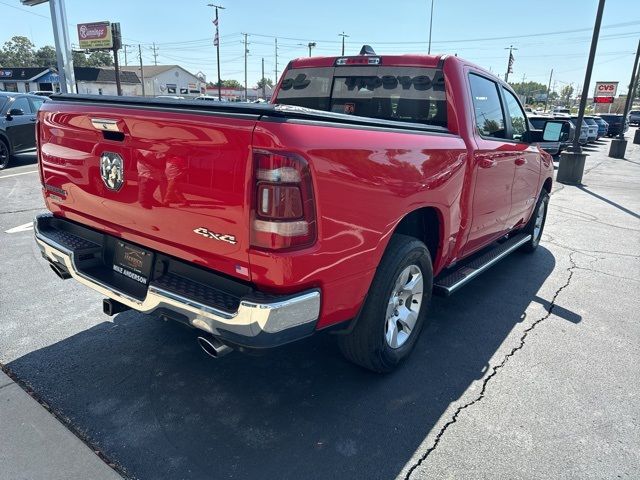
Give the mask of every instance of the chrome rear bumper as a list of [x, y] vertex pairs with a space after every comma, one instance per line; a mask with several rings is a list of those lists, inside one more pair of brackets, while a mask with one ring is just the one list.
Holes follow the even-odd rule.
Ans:
[[[107, 236], [65, 220], [49, 215], [39, 215], [34, 221], [35, 238], [44, 258], [51, 264], [58, 275], [64, 278], [64, 273], [101, 294], [137, 311], [147, 314], [157, 314], [182, 321], [231, 343], [244, 346], [260, 348], [272, 347], [310, 335], [314, 332], [320, 309], [320, 290], [310, 290], [294, 295], [276, 296], [253, 291], [240, 298], [236, 311], [229, 311], [189, 295], [189, 290], [209, 288], [193, 282], [193, 287], [189, 288], [190, 279], [178, 277], [188, 287], [181, 290], [167, 287], [177, 282], [151, 278], [144, 297], [140, 299], [86, 273], [78, 266], [93, 248], [97, 253], [102, 247], [96, 241], [97, 236]], [[92, 239], [82, 237], [85, 230], [90, 231]], [[65, 230], [66, 222], [73, 227], [72, 231]], [[215, 290], [215, 295], [226, 295], [219, 290]]]

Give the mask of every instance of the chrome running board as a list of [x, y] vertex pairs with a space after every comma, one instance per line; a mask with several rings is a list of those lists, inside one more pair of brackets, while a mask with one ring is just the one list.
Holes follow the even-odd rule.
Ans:
[[485, 271], [502, 259], [520, 247], [532, 238], [530, 234], [520, 234], [512, 237], [502, 243], [496, 245], [478, 256], [475, 256], [467, 262], [463, 260], [453, 268], [442, 273], [434, 280], [433, 293], [442, 296], [448, 296]]

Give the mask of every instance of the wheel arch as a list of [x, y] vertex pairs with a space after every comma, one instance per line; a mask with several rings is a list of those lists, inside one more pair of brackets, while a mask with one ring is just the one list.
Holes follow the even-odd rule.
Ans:
[[435, 270], [438, 263], [442, 249], [444, 234], [444, 223], [441, 212], [436, 207], [426, 206], [412, 211], [406, 214], [396, 226], [393, 233], [401, 234], [413, 237], [425, 243], [429, 251]]
[[0, 131], [0, 141], [4, 141], [4, 142], [7, 146], [9, 150], [9, 153], [12, 154], [12, 145], [8, 137], [4, 132]]
[[551, 193], [552, 183], [552, 179], [551, 177], [547, 177], [543, 183], [542, 188], [542, 190], [544, 190], [549, 194]]

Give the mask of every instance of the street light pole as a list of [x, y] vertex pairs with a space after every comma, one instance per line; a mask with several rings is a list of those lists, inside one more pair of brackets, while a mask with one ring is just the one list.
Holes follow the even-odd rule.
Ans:
[[[640, 41], [639, 39], [637, 51], [633, 67], [631, 74], [631, 78], [628, 90], [623, 117], [623, 127], [624, 127], [624, 122], [628, 114], [633, 101], [634, 90], [635, 82], [635, 76], [638, 63], [640, 55]], [[619, 139], [624, 140], [624, 129], [625, 128], [621, 128], [619, 135]]]
[[571, 150], [562, 154], [556, 178], [558, 182], [570, 185], [580, 185], [582, 181], [586, 156], [582, 151], [579, 140], [592, 72], [604, 7], [606, 0], [599, 0], [598, 6], [590, 50], [580, 102], [573, 143]]
[[430, 20], [429, 29], [429, 34], [428, 51], [429, 56], [431, 52], [431, 45], [432, 31], [433, 11], [434, 4], [434, 0], [431, 0]]
[[313, 48], [317, 45], [316, 44], [315, 42], [309, 42], [308, 45], [309, 53], [309, 57], [313, 56], [312, 55], [311, 53], [312, 49]]
[[220, 49], [219, 28], [218, 21], [219, 23], [218, 9], [225, 9], [225, 7], [213, 4], [206, 5], [215, 8], [215, 17], [214, 24], [216, 28], [214, 43], [216, 47], [217, 59], [217, 66], [218, 88], [218, 100], [221, 101], [221, 83], [220, 60]]
[[589, 55], [587, 67], [581, 95], [578, 116], [576, 123], [576, 135], [574, 135], [574, 140], [572, 149], [574, 153], [583, 153], [579, 141], [579, 135], [583, 121], [584, 114], [593, 67], [597, 46], [602, 17], [605, 3], [605, 0], [599, 0], [599, 3], [596, 18]]
[[[50, 0], [49, 4], [56, 48], [57, 65], [58, 71], [60, 88], [62, 93], [76, 93], [76, 86], [72, 54], [72, 48], [68, 33], [68, 29], [65, 4], [63, 0]], [[23, 0], [22, 4], [30, 6], [45, 2], [39, 1], [27, 1]]]
[[633, 67], [624, 110], [622, 118], [620, 131], [617, 138], [612, 141], [609, 152], [609, 156], [613, 158], [617, 158], [621, 159], [624, 158], [627, 143], [624, 137], [624, 128], [629, 111], [633, 101], [636, 78], [635, 78], [640, 56], [640, 40], [639, 40], [636, 54]]

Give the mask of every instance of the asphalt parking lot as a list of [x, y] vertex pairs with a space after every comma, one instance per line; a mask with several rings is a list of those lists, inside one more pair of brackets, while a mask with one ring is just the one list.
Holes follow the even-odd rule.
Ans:
[[219, 360], [208, 359], [196, 344], [196, 332], [178, 324], [166, 323], [129, 311], [110, 318], [101, 314], [101, 296], [71, 281], [61, 282], [41, 258], [28, 224], [43, 207], [34, 155], [23, 155], [0, 175], [0, 359], [2, 367], [52, 409], [67, 426], [129, 478], [391, 479], [396, 478], [637, 478], [640, 471], [640, 234], [640, 146], [629, 143], [625, 160], [608, 159], [609, 139], [590, 147], [583, 187], [555, 185], [543, 242], [535, 255], [513, 254], [449, 299], [435, 299], [430, 322], [409, 361], [393, 375], [376, 376], [344, 361], [330, 335], [321, 335], [257, 356], [234, 353]]

